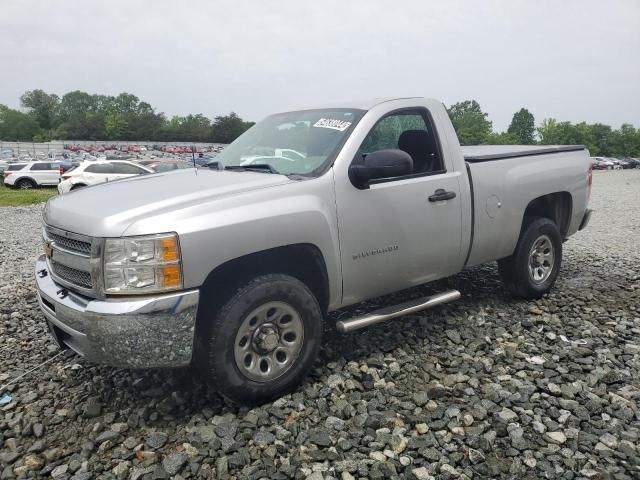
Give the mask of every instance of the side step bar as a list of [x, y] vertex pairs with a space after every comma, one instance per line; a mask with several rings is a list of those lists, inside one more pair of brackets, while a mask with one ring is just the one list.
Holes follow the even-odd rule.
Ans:
[[336, 323], [337, 330], [341, 333], [349, 333], [356, 330], [380, 323], [406, 315], [431, 308], [441, 304], [451, 302], [460, 298], [461, 294], [456, 290], [452, 290], [422, 298], [383, 308], [362, 316], [340, 321]]

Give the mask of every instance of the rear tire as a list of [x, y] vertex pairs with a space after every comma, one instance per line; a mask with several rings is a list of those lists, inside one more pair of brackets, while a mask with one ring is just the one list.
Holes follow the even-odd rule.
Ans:
[[18, 180], [15, 185], [17, 189], [34, 189], [38, 186], [37, 185], [33, 180], [27, 178], [23, 178], [23, 179]]
[[205, 304], [199, 314], [198, 324], [204, 326], [199, 334], [206, 336], [198, 342], [202, 346], [197, 358], [197, 367], [220, 394], [232, 402], [245, 405], [257, 405], [270, 401], [294, 390], [302, 381], [312, 366], [321, 345], [323, 326], [323, 317], [318, 301], [306, 285], [291, 276], [280, 274], [260, 275], [242, 286], [216, 311]]
[[551, 219], [545, 218], [526, 217], [515, 252], [512, 256], [499, 260], [498, 265], [500, 275], [507, 289], [515, 295], [527, 299], [535, 299], [539, 298], [553, 287], [559, 273], [562, 259], [562, 239], [557, 225]]

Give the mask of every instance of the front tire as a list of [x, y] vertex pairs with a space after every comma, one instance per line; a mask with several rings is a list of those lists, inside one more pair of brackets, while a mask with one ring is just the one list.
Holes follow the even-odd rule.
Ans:
[[38, 186], [37, 185], [33, 180], [26, 178], [17, 181], [15, 185], [18, 189], [34, 189]]
[[557, 224], [548, 218], [525, 218], [524, 224], [514, 255], [498, 261], [499, 273], [507, 289], [517, 296], [527, 299], [535, 299], [539, 298], [553, 287], [559, 273], [562, 259], [562, 240]]
[[216, 312], [205, 306], [199, 314], [205, 316], [197, 322], [204, 327], [203, 351], [199, 357], [198, 368], [223, 396], [234, 403], [249, 405], [261, 404], [279, 397], [294, 390], [301, 382], [311, 368], [321, 345], [323, 326], [323, 317], [318, 301], [306, 285], [291, 276], [280, 274], [270, 274], [256, 277], [238, 289], [224, 305]]

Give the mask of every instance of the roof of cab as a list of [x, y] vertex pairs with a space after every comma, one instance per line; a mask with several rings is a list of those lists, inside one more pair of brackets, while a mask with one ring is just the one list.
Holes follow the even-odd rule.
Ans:
[[317, 109], [341, 108], [365, 110], [369, 110], [380, 104], [393, 101], [411, 99], [424, 99], [424, 97], [384, 97], [380, 98], [366, 99], [365, 100], [345, 102], [333, 102], [300, 109], [298, 110]]

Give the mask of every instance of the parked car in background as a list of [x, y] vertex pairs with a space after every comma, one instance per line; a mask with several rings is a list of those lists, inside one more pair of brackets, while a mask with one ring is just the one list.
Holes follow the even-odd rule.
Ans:
[[215, 155], [212, 156], [200, 154], [194, 158], [196, 159], [188, 158], [187, 157], [187, 161], [190, 163], [194, 163], [194, 161], [197, 166], [205, 166], [210, 163], [214, 161], [215, 157]]
[[592, 164], [592, 168], [598, 170], [602, 170], [613, 169], [614, 165], [611, 161], [604, 157], [593, 157], [591, 158]]
[[594, 170], [607, 170], [608, 166], [607, 162], [606, 162], [602, 159], [597, 157], [593, 157], [591, 158], [592, 168]]
[[62, 175], [67, 172], [68, 172], [72, 169], [79, 166], [82, 162], [75, 160], [64, 159], [56, 162], [60, 165], [60, 175]]
[[159, 160], [154, 157], [154, 158], [147, 159], [141, 160], [136, 160], [135, 163], [139, 165], [147, 166], [154, 163], [157, 163]]
[[59, 182], [60, 174], [60, 166], [58, 162], [45, 162], [32, 162], [16, 164], [10, 164], [8, 169], [4, 173], [4, 181], [5, 185], [23, 189], [30, 189], [42, 186], [54, 186]]
[[618, 161], [621, 168], [624, 169], [628, 169], [633, 168], [633, 166], [631, 162], [630, 162], [626, 159], [619, 159]]
[[157, 173], [175, 170], [194, 168], [193, 163], [184, 161], [156, 161], [156, 162], [147, 163], [146, 167], [151, 169]]
[[58, 190], [61, 195], [70, 191], [96, 184], [102, 183], [154, 172], [154, 171], [146, 167], [127, 161], [113, 160], [115, 161], [103, 161], [85, 162], [61, 177]]
[[631, 157], [624, 159], [630, 163], [630, 168], [640, 168], [640, 159]]
[[4, 183], [4, 173], [9, 167], [9, 163], [5, 161], [0, 161], [0, 183]]
[[606, 160], [608, 160], [612, 165], [612, 169], [617, 170], [622, 168], [620, 161], [616, 158], [611, 157], [607, 157]]

